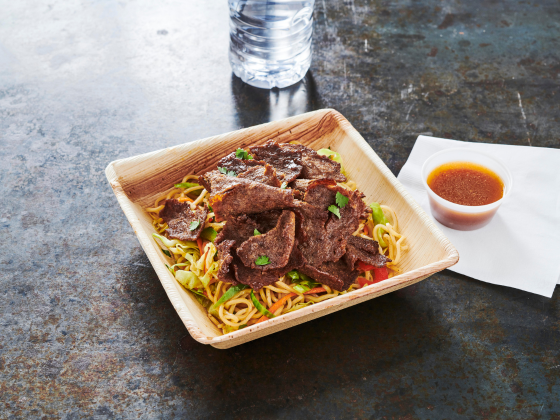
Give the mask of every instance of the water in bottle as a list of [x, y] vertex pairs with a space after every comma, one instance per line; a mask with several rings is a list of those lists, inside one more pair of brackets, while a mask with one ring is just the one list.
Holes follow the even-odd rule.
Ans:
[[311, 41], [312, 36], [314, 0], [301, 1], [287, 0], [229, 0], [230, 14], [230, 46], [229, 57], [233, 72], [245, 82], [251, 85], [262, 88], [285, 87], [292, 85], [303, 78], [310, 66], [312, 54]]

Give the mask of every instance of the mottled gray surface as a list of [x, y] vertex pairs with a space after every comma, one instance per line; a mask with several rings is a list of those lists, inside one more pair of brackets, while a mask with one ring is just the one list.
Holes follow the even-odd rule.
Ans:
[[40, 1], [0, 1], [0, 218], [1, 240], [0, 418], [213, 418], [560, 419], [560, 289], [550, 299], [479, 282], [447, 271], [406, 289], [224, 352], [193, 342], [177, 316], [107, 184], [103, 171], [110, 161], [319, 108], [332, 107], [344, 113], [395, 173], [399, 173], [419, 133], [467, 140], [560, 148], [560, 4], [556, 1], [425, 0], [373, 1], [317, 0], [313, 67], [303, 83], [281, 92], [258, 91], [233, 78], [227, 61], [227, 9], [225, 1]]

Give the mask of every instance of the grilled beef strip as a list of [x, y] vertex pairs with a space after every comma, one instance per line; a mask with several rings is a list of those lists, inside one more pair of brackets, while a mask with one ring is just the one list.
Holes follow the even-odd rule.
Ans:
[[[254, 236], [248, 239], [237, 248], [237, 254], [245, 266], [255, 269], [266, 271], [284, 267], [287, 265], [295, 240], [295, 213], [284, 209], [275, 228], [266, 233]], [[266, 256], [270, 262], [265, 265], [257, 265], [256, 260], [262, 256]]]
[[237, 245], [241, 245], [245, 241], [254, 236], [254, 231], [257, 230], [261, 233], [266, 233], [272, 229], [274, 229], [282, 212], [281, 210], [272, 210], [270, 211], [250, 215], [228, 216], [224, 227], [216, 237], [215, 243], [218, 244], [225, 240], [235, 240]]
[[264, 163], [264, 166], [259, 165], [251, 167], [246, 170], [238, 175], [238, 179], [248, 179], [253, 181], [258, 182], [274, 187], [281, 187], [281, 182], [277, 179], [276, 171], [271, 165]]
[[336, 181], [332, 179], [296, 179], [287, 186], [291, 188], [295, 191], [298, 191], [301, 195], [302, 199], [308, 189], [317, 185], [336, 185]]
[[267, 162], [275, 168], [280, 179], [285, 182], [289, 183], [296, 179], [300, 174], [303, 168], [301, 165], [301, 154], [300, 152], [288, 149], [284, 149], [271, 139], [270, 141], [261, 146], [254, 146], [249, 148], [255, 158]]
[[317, 266], [305, 265], [297, 270], [309, 276], [318, 282], [326, 285], [338, 291], [345, 291], [357, 279], [359, 272], [348, 267], [344, 260], [341, 259], [335, 262], [329, 261]]
[[327, 211], [304, 202], [296, 202], [294, 209], [297, 216], [298, 227], [297, 231], [298, 247], [310, 265], [318, 265], [325, 261], [339, 259], [344, 253], [346, 243], [342, 244], [328, 241], [328, 235], [325, 229], [325, 226], [329, 218]]
[[299, 154], [300, 158], [298, 163], [302, 166], [302, 170], [299, 176], [300, 178], [309, 179], [332, 179], [338, 182], [346, 182], [346, 178], [341, 172], [341, 165], [337, 162], [330, 159], [329, 157], [320, 155], [314, 150], [303, 145], [286, 143], [278, 145], [285, 151], [290, 151], [295, 154]]
[[[237, 159], [234, 152], [219, 161], [218, 166], [226, 168], [239, 176], [228, 176], [216, 171], [209, 172], [200, 177], [199, 181], [211, 193], [210, 199], [217, 221], [226, 220], [225, 226], [216, 239], [220, 264], [219, 279], [228, 282], [237, 281], [258, 290], [266, 285], [274, 283], [289, 271], [297, 269], [318, 281], [340, 291], [347, 289], [357, 278], [356, 262], [360, 260], [378, 266], [383, 266], [387, 258], [379, 254], [373, 242], [351, 235], [359, 227], [359, 219], [366, 217], [371, 211], [362, 200], [364, 194], [337, 186], [336, 182], [343, 182], [347, 180], [340, 172], [339, 164], [302, 145], [281, 144], [270, 141], [264, 145], [249, 148], [256, 159], [250, 160]], [[335, 197], [338, 191], [349, 199], [347, 205], [339, 209], [340, 218], [326, 209], [336, 203]], [[264, 266], [256, 266], [255, 259], [266, 254], [271, 263]], [[288, 182], [291, 189], [280, 189], [280, 181]], [[262, 235], [253, 236], [256, 228]]]
[[201, 176], [200, 182], [208, 184], [211, 192], [210, 199], [210, 204], [214, 211], [217, 221], [223, 221], [230, 215], [259, 213], [265, 211], [277, 209], [283, 209], [291, 207], [295, 201], [291, 190], [272, 187], [258, 182], [246, 179], [224, 175], [217, 171], [212, 171]]
[[[351, 191], [338, 186], [319, 183], [315, 183], [309, 186], [305, 194], [303, 202], [296, 202], [294, 209], [297, 213], [299, 226], [298, 233], [300, 249], [310, 265], [317, 267], [327, 261], [336, 261], [342, 257], [346, 251], [346, 240], [359, 226], [359, 219], [365, 208], [365, 204], [362, 200], [362, 194], [356, 191]], [[337, 191], [349, 199], [345, 207], [338, 209], [341, 215], [340, 219], [334, 214], [326, 210], [331, 205], [335, 205]]]
[[254, 235], [254, 230], [258, 228], [258, 223], [252, 218], [247, 215], [241, 215], [237, 216], [229, 216], [226, 218], [226, 222], [222, 230], [218, 234], [215, 240], [215, 244], [219, 244], [223, 241], [228, 240], [233, 240], [237, 244], [241, 244]]
[[233, 152], [218, 161], [217, 167], [223, 167], [231, 171], [235, 172], [236, 176], [246, 171], [250, 168], [256, 166], [264, 166], [265, 162], [253, 159], [240, 159], [236, 157], [236, 152]]
[[387, 262], [393, 261], [384, 255], [379, 253], [378, 245], [377, 241], [367, 239], [355, 236], [350, 236], [347, 241], [346, 253], [344, 255], [344, 260], [351, 269], [355, 269], [358, 261], [361, 261], [379, 268], [381, 268], [385, 266]]
[[297, 269], [305, 265], [306, 261], [297, 246], [297, 240], [293, 247], [288, 262], [284, 267], [268, 271], [263, 271], [259, 269], [253, 269], [245, 266], [238, 257], [234, 258], [233, 264], [235, 271], [236, 279], [241, 283], [248, 285], [256, 290], [258, 290], [264, 286], [272, 284], [276, 282], [283, 276], [290, 271]]
[[218, 244], [217, 246], [219, 265], [217, 276], [219, 280], [229, 283], [234, 285], [238, 283], [235, 277], [234, 269], [231, 264], [234, 258], [232, 254], [234, 252], [232, 249], [235, 245], [236, 242], [233, 240], [225, 240]]
[[[159, 215], [168, 225], [166, 232], [169, 238], [185, 241], [196, 241], [203, 229], [208, 212], [208, 208], [205, 206], [202, 208], [198, 207], [193, 211], [190, 206], [190, 202], [181, 202], [175, 199], [169, 199], [165, 201], [165, 206], [161, 211]], [[196, 228], [191, 230], [191, 222], [198, 222]]]

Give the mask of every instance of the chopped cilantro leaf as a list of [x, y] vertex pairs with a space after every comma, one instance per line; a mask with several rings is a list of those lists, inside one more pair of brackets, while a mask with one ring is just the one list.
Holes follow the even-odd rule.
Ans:
[[280, 188], [282, 189], [286, 189], [287, 188], [287, 184], [288, 183], [284, 182], [282, 183]]
[[254, 236], [257, 236], [262, 234], [256, 229], [254, 229]]
[[258, 257], [255, 262], [256, 265], [260, 266], [270, 264], [270, 261], [268, 257], [264, 255], [259, 257]]
[[336, 204], [341, 208], [345, 207], [348, 204], [349, 198], [339, 192], [337, 192], [336, 195], [335, 200], [336, 198]]
[[192, 221], [189, 226], [189, 230], [192, 231], [196, 230], [199, 226], [200, 225], [200, 221]]
[[236, 151], [236, 158], [248, 160], [253, 159], [253, 158], [248, 152], [243, 149], [238, 148]]
[[236, 177], [237, 175], [234, 171], [228, 170], [224, 167], [218, 167], [218, 171], [223, 174], [228, 175], [226, 176]]
[[329, 211], [336, 215], [339, 219], [341, 218], [339, 209], [338, 207], [334, 205], [330, 205], [328, 208], [328, 212]]

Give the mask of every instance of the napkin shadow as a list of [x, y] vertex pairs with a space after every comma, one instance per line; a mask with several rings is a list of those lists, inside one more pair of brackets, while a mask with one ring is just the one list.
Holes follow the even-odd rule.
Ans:
[[[469, 256], [472, 261], [477, 254], [479, 258], [476, 261], [483, 266], [487, 264], [491, 268], [491, 272], [499, 270], [502, 278], [516, 278], [517, 274], [515, 265], [504, 265], [497, 267], [498, 260], [492, 258], [492, 253], [496, 254], [501, 253], [500, 244], [506, 243], [510, 244], [519, 242], [519, 237], [517, 237], [511, 232], [516, 228], [508, 224], [498, 211], [488, 225], [477, 231], [471, 231], [479, 234], [472, 235], [473, 239], [477, 243], [468, 245], [480, 246], [487, 250], [483, 256], [477, 250]], [[520, 244], [517, 254], [511, 256], [511, 258], [522, 258], [522, 253], [523, 249]], [[461, 265], [467, 260], [460, 258], [458, 267], [464, 272], [468, 270]], [[446, 236], [452, 236], [447, 234], [448, 228], [444, 227], [443, 231]], [[494, 232], [500, 232], [499, 237], [495, 237]], [[484, 273], [479, 269], [477, 269], [479, 273]], [[443, 226], [438, 221], [438, 226]], [[453, 233], [459, 232], [453, 229]], [[461, 250], [459, 249], [459, 253], [461, 257]], [[523, 224], [520, 221], [519, 227]], [[489, 280], [480, 280], [484, 282]]]

